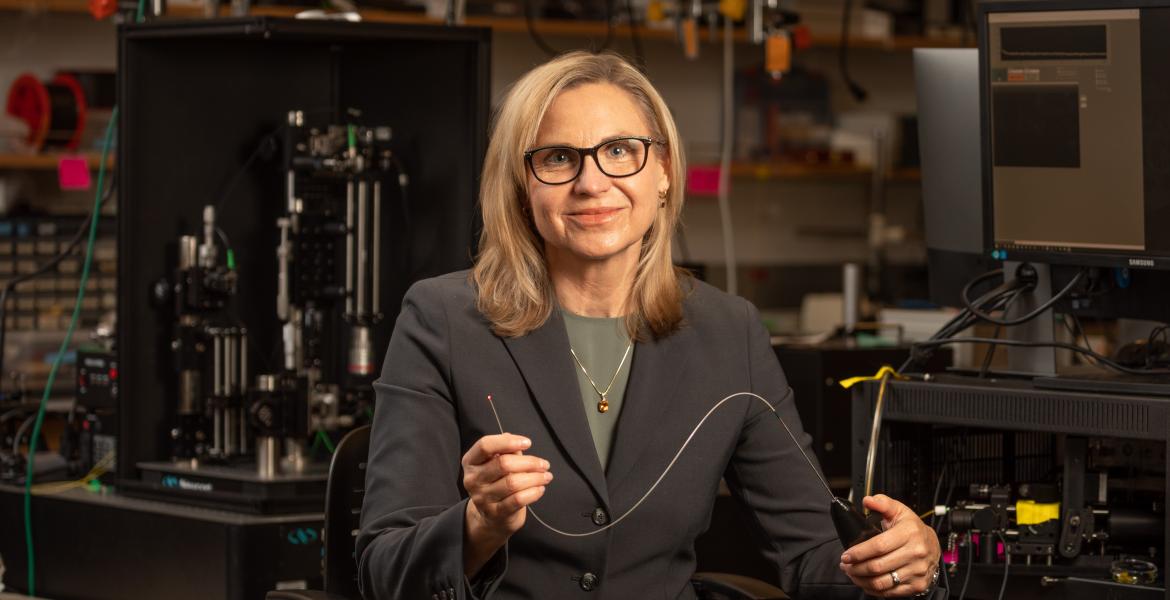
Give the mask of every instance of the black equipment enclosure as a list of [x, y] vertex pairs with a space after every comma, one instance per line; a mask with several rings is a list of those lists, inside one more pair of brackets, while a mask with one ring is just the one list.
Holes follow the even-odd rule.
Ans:
[[119, 28], [118, 89], [122, 123], [118, 142], [119, 212], [118, 251], [118, 343], [122, 374], [118, 479], [137, 480], [136, 462], [168, 459], [169, 429], [175, 421], [176, 377], [168, 344], [173, 332], [172, 311], [153, 302], [155, 283], [170, 274], [176, 262], [178, 236], [200, 231], [202, 206], [219, 203], [219, 224], [232, 241], [240, 275], [234, 315], [250, 327], [252, 364], [269, 371], [278, 366], [279, 323], [275, 316], [277, 216], [286, 202], [278, 148], [249, 162], [262, 139], [280, 130], [290, 110], [302, 110], [328, 123], [356, 117], [347, 109], [360, 109], [359, 122], [391, 125], [394, 148], [410, 176], [408, 206], [393, 189], [383, 216], [386, 236], [382, 249], [383, 278], [380, 290], [388, 313], [373, 333], [379, 366], [405, 290], [417, 279], [468, 267], [479, 226], [476, 207], [479, 176], [486, 144], [490, 87], [490, 31], [486, 29], [298, 20], [259, 17], [124, 25]]

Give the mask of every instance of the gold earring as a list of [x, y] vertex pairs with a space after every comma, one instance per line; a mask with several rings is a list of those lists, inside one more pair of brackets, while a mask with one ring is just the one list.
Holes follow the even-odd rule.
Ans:
[[660, 208], [666, 206], [667, 192], [662, 190], [658, 195], [660, 202]]

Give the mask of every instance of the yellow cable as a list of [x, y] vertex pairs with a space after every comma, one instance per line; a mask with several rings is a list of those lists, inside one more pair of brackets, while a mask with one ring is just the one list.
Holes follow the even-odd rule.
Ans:
[[54, 494], [85, 486], [107, 472], [109, 467], [111, 467], [114, 460], [114, 451], [109, 451], [96, 463], [87, 474], [80, 479], [71, 481], [53, 482], [31, 485], [31, 491], [38, 495]]

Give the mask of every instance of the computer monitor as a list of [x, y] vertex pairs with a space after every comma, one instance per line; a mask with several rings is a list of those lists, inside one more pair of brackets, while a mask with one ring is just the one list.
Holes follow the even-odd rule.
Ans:
[[982, 228], [983, 210], [979, 115], [979, 70], [978, 51], [973, 48], [918, 48], [913, 51], [914, 73], [918, 113], [918, 131], [921, 161], [923, 202], [930, 299], [933, 303], [945, 306], [959, 306], [961, 288], [972, 279], [997, 267], [999, 263], [985, 253]]
[[1170, 0], [1050, 0], [1046, 1], [1000, 1], [981, 4], [978, 21], [985, 249], [994, 259], [1091, 266], [1170, 269], [1170, 32]]

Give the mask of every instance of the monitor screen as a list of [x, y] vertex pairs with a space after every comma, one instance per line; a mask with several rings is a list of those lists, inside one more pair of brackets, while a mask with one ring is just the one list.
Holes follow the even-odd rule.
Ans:
[[999, 2], [981, 5], [980, 58], [985, 224], [985, 244], [993, 258], [1097, 266], [1170, 268], [1170, 33], [1170, 1], [1164, 7], [1122, 8], [1114, 1], [1080, 2]]

